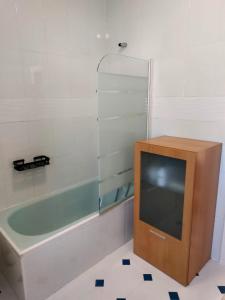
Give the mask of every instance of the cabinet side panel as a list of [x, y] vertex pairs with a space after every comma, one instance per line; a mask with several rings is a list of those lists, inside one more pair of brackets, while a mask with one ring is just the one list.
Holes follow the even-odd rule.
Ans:
[[192, 217], [191, 245], [190, 249], [189, 268], [188, 280], [191, 281], [211, 257], [211, 252], [216, 204], [218, 185], [221, 154], [221, 145], [213, 147], [201, 152], [199, 152], [197, 156], [195, 180], [193, 204]]
[[141, 164], [140, 157], [140, 153], [141, 149], [139, 144], [137, 142], [135, 145], [135, 155], [134, 174], [134, 248], [136, 248], [137, 236], [137, 230], [139, 219], [139, 203], [140, 185], [140, 162]]

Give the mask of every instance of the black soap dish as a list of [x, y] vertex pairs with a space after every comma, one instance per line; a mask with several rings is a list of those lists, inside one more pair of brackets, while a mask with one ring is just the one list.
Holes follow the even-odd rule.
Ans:
[[42, 156], [38, 156], [34, 157], [32, 162], [25, 163], [25, 161], [24, 159], [13, 161], [13, 165], [15, 170], [19, 171], [23, 171], [37, 168], [42, 167], [43, 167], [50, 164], [50, 158], [44, 155], [40, 155]]

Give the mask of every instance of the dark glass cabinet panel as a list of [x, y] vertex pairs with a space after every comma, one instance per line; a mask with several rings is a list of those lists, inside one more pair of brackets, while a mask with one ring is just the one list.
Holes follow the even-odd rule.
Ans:
[[140, 219], [144, 222], [176, 238], [181, 240], [182, 236], [183, 207], [184, 201], [185, 174], [186, 172], [186, 161], [169, 157], [154, 154], [145, 152], [141, 152], [141, 180], [140, 203]]

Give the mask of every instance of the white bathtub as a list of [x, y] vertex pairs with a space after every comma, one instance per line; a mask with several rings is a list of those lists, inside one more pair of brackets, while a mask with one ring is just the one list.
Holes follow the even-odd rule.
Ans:
[[[76, 218], [77, 214], [75, 214], [75, 221], [71, 222], [57, 221], [61, 217], [62, 207], [58, 210], [56, 222], [49, 223], [48, 218], [37, 218], [32, 224], [32, 212], [46, 208], [48, 209], [49, 201], [47, 199], [42, 202], [5, 211], [0, 216], [0, 260], [1, 270], [20, 300], [44, 300], [77, 276], [91, 267], [106, 256], [127, 242], [132, 238], [133, 211], [133, 202], [131, 198], [101, 215], [91, 210], [87, 217]], [[24, 227], [24, 218], [30, 223], [31, 228]], [[41, 226], [35, 224], [40, 221]], [[61, 223], [62, 227], [57, 226]], [[52, 203], [49, 208], [52, 209]], [[47, 224], [48, 230], [45, 229]]]

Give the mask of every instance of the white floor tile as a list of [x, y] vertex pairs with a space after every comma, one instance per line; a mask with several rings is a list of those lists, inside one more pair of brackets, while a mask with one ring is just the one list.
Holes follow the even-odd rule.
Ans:
[[[218, 288], [219, 285], [225, 286], [225, 267], [220, 265], [215, 262], [211, 261], [206, 265], [200, 273], [191, 283], [188, 287], [184, 287], [169, 277], [134, 254], [132, 248], [132, 243], [130, 242], [102, 260], [102, 261], [75, 279], [46, 300], [115, 300], [118, 298], [123, 298], [127, 300], [170, 300], [169, 292], [177, 292], [179, 296], [180, 300], [221, 300], [223, 295], [220, 292]], [[0, 276], [0, 289], [2, 292], [0, 295], [0, 300], [16, 300], [15, 296], [2, 276]], [[104, 279], [104, 287], [95, 287], [95, 279]], [[152, 274], [153, 281], [143, 281], [143, 274]], [[130, 265], [122, 265], [122, 259], [130, 259]]]
[[[225, 285], [225, 267], [211, 261], [203, 268], [198, 277], [196, 277], [188, 287], [184, 287], [169, 277], [134, 254], [132, 248], [132, 243], [130, 242], [107, 257], [95, 266], [86, 272], [49, 298], [48, 300], [115, 300], [118, 298], [124, 298], [127, 300], [170, 300], [169, 292], [177, 292], [181, 300], [221, 300], [222, 295], [216, 286]], [[95, 287], [95, 279], [104, 279], [104, 287]], [[152, 274], [153, 281], [143, 281], [143, 275], [143, 274]], [[122, 259], [130, 259], [131, 264], [126, 266], [122, 265]]]

